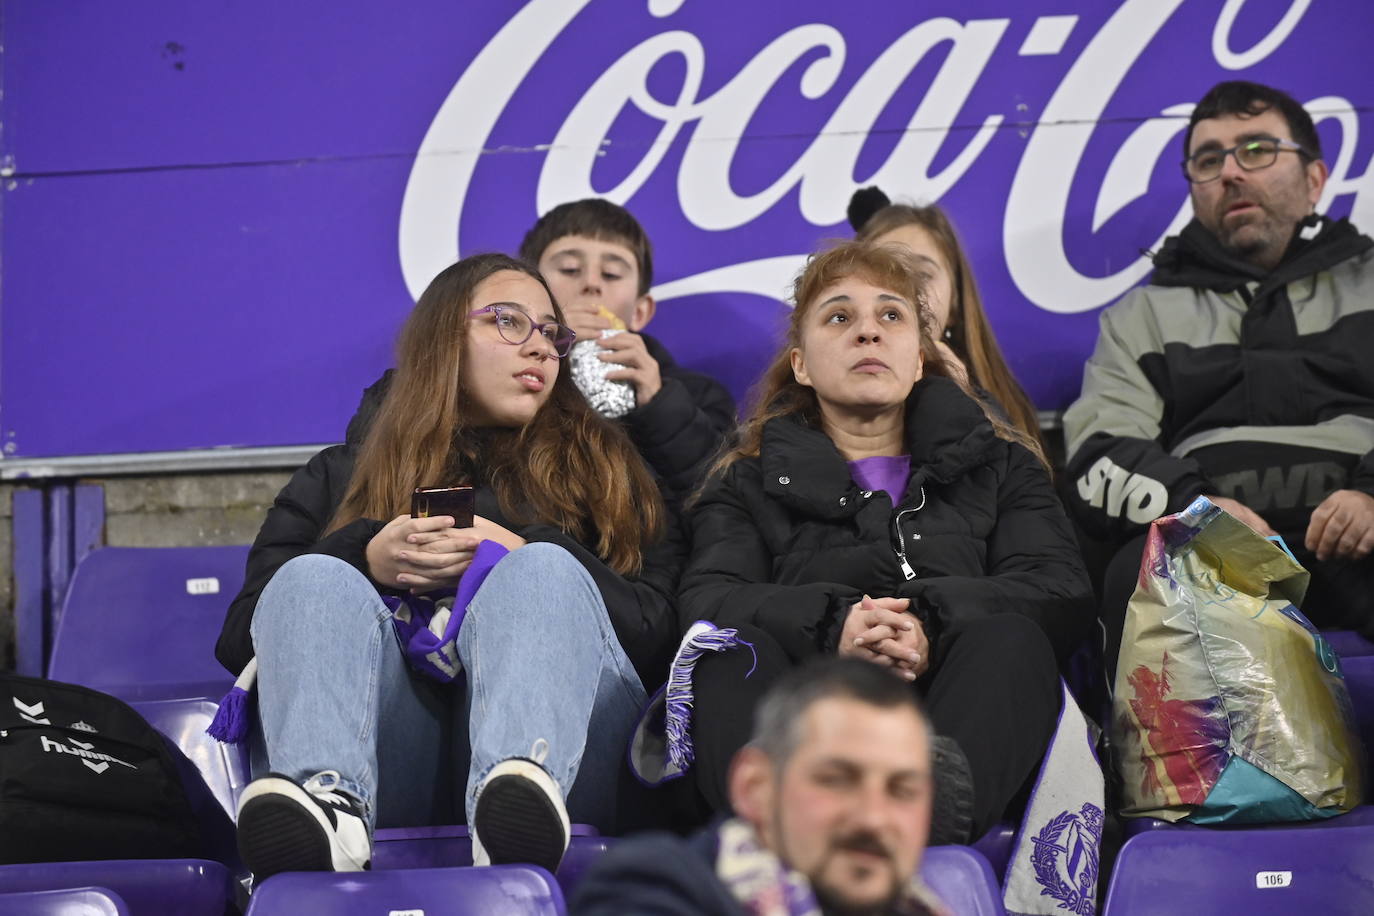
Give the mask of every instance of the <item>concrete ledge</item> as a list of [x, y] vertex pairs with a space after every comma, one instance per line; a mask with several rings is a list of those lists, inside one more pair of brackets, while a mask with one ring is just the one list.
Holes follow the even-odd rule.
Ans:
[[294, 469], [304, 465], [314, 454], [334, 443], [308, 445], [250, 448], [222, 448], [180, 451], [9, 459], [0, 459], [0, 480], [42, 479], [84, 477], [105, 477], [130, 474], [168, 474], [194, 472], [213, 472], [258, 469]]

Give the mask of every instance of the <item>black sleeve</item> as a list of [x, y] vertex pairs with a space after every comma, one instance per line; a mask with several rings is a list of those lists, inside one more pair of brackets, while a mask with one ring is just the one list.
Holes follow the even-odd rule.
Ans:
[[660, 475], [671, 490], [684, 497], [696, 489], [723, 442], [736, 425], [735, 404], [729, 392], [718, 382], [705, 375], [685, 370], [675, 370], [662, 377], [662, 387], [652, 400], [628, 413], [622, 421], [632, 440], [649, 465]]
[[526, 526], [515, 532], [528, 541], [553, 543], [561, 546], [582, 563], [598, 586], [620, 644], [634, 665], [644, 687], [650, 694], [666, 680], [670, 662], [681, 636], [675, 611], [675, 597], [686, 553], [686, 541], [679, 516], [670, 510], [662, 536], [645, 550], [643, 566], [637, 575], [623, 577], [609, 567], [591, 550], [555, 526], [544, 524]]
[[779, 585], [772, 582], [775, 558], [758, 526], [764, 489], [757, 468], [746, 460], [737, 462], [720, 477], [710, 483], [690, 513], [692, 549], [679, 600], [679, 620], [684, 629], [698, 619], [729, 627], [747, 624], [760, 627], [775, 639], [795, 662], [834, 648], [847, 609], [863, 596], [854, 587], [836, 583], [810, 583], [803, 585]]
[[361, 445], [370, 429], [374, 418], [387, 393], [394, 373], [394, 369], [387, 369], [381, 377], [364, 391], [358, 407], [348, 424], [345, 437], [345, 442], [356, 447]]
[[653, 833], [626, 840], [610, 851], [582, 878], [570, 902], [569, 913], [578, 916], [733, 916], [744, 912], [716, 876], [710, 865], [682, 839], [666, 834]]
[[353, 453], [349, 446], [334, 446], [319, 453], [295, 473], [277, 496], [250, 551], [243, 586], [229, 607], [216, 647], [216, 659], [237, 675], [254, 655], [249, 628], [260, 593], [281, 565], [294, 557], [312, 552], [336, 556], [368, 575], [365, 547], [385, 522], [360, 519], [324, 537], [320, 537], [344, 495], [352, 469]]
[[987, 544], [986, 574], [982, 576], [946, 576], [912, 580], [900, 593], [935, 621], [936, 632], [963, 619], [1010, 612], [1022, 614], [1034, 620], [1049, 638], [1062, 662], [1087, 639], [1094, 616], [1092, 590], [1077, 544], [1061, 503], [1046, 472], [1037, 460], [1019, 444], [1008, 444], [1006, 471], [998, 487], [998, 519]]

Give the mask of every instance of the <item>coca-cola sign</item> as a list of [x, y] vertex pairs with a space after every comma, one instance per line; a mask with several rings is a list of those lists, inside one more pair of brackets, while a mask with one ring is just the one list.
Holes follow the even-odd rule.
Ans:
[[[1311, 2], [1269, 3], [1127, 0], [1109, 14], [1036, 11], [1037, 4], [885, 5], [883, 11], [789, 3], [785, 12], [751, 17], [737, 6], [681, 0], [616, 5], [621, 19], [593, 43], [579, 21], [605, 9], [589, 0], [533, 0], [503, 26], [464, 71], [430, 124], [408, 181], [400, 222], [400, 258], [412, 294], [458, 253], [516, 234], [500, 200], [519, 214], [516, 224], [567, 200], [602, 195], [638, 212], [661, 250], [658, 300], [749, 294], [762, 300], [719, 303], [673, 325], [678, 334], [700, 334], [691, 355], [730, 372], [737, 387], [757, 370], [771, 342], [751, 341], [745, 360], [709, 352], [731, 336], [706, 330], [778, 299], [809, 253], [826, 237], [844, 234], [844, 208], [855, 188], [876, 183], [895, 197], [944, 202], [975, 249], [990, 309], [1010, 354], [1041, 406], [1060, 407], [1073, 397], [1092, 322], [1054, 323], [1045, 316], [1086, 313], [1114, 300], [1146, 275], [1150, 265], [1141, 253], [1180, 228], [1192, 214], [1178, 169], [1180, 133], [1193, 102], [1213, 81], [1233, 73], [1293, 86], [1297, 75], [1264, 65], [1282, 49], [1300, 50], [1304, 60], [1331, 34], [1304, 26]], [[1365, 93], [1363, 84], [1333, 82], [1301, 99], [1341, 128], [1327, 202], [1338, 197], [1364, 224], [1374, 224], [1368, 155], [1351, 174], [1359, 117], [1345, 93]], [[502, 150], [538, 159], [513, 169]], [[1037, 323], [1066, 339], [1047, 347]]]
[[1096, 311], [1147, 276], [1149, 250], [1189, 218], [1179, 139], [1192, 103], [1219, 79], [1251, 79], [1283, 87], [1314, 111], [1332, 175], [1322, 208], [1374, 228], [1374, 89], [1367, 45], [1374, 32], [1374, 5], [1361, 0], [1060, 0], [871, 0], [732, 3], [721, 0], [534, 0], [521, 4], [417, 0], [400, 6], [248, 0], [223, 8], [156, 0], [127, 5], [9, 4], [6, 8], [0, 171], [4, 195], [0, 444], [9, 457], [337, 441], [363, 387], [390, 364], [393, 334], [427, 280], [458, 255], [515, 248], [538, 214], [563, 201], [598, 194], [628, 206], [655, 241], [658, 312], [649, 328], [683, 363], [721, 377], [741, 396], [777, 344], [786, 288], [808, 253], [849, 232], [843, 213], [853, 189], [876, 182], [894, 198], [942, 203], [961, 230], [1007, 358], [1040, 407], [1056, 409], [1073, 400], [1096, 333]]

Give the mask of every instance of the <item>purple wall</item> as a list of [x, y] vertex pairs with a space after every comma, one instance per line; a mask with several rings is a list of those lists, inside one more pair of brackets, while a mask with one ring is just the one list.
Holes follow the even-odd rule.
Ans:
[[1067, 405], [1096, 331], [1095, 311], [1145, 276], [1141, 255], [1187, 215], [1176, 119], [1215, 80], [1244, 77], [1283, 86], [1318, 112], [1333, 176], [1326, 208], [1374, 226], [1373, 6], [1363, 0], [1130, 0], [1120, 3], [987, 0], [894, 4], [890, 0], [748, 4], [698, 0], [535, 0], [529, 4], [181, 2], [150, 0], [130, 5], [70, 1], [4, 3], [0, 165], [4, 165], [0, 303], [0, 443], [14, 457], [337, 441], [362, 389], [389, 363], [392, 336], [424, 283], [459, 253], [513, 248], [540, 211], [564, 200], [597, 192], [627, 205], [645, 222], [658, 251], [660, 310], [651, 328], [684, 362], [719, 375], [741, 393], [773, 348], [784, 288], [805, 253], [846, 232], [844, 208], [852, 189], [876, 178], [892, 196], [942, 201], [962, 228], [996, 328], [1014, 368], [1042, 408]]

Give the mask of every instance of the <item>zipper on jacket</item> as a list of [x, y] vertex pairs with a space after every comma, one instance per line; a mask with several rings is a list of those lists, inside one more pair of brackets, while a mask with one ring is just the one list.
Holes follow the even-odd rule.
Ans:
[[[905, 542], [901, 528], [901, 522], [904, 516], [918, 512], [926, 504], [926, 497], [923, 486], [920, 490], [921, 501], [917, 506], [901, 510], [893, 516], [893, 526], [895, 538], [895, 552], [902, 572], [906, 580], [915, 579], [915, 573], [907, 558]], [[914, 536], [919, 539], [919, 534]]]

